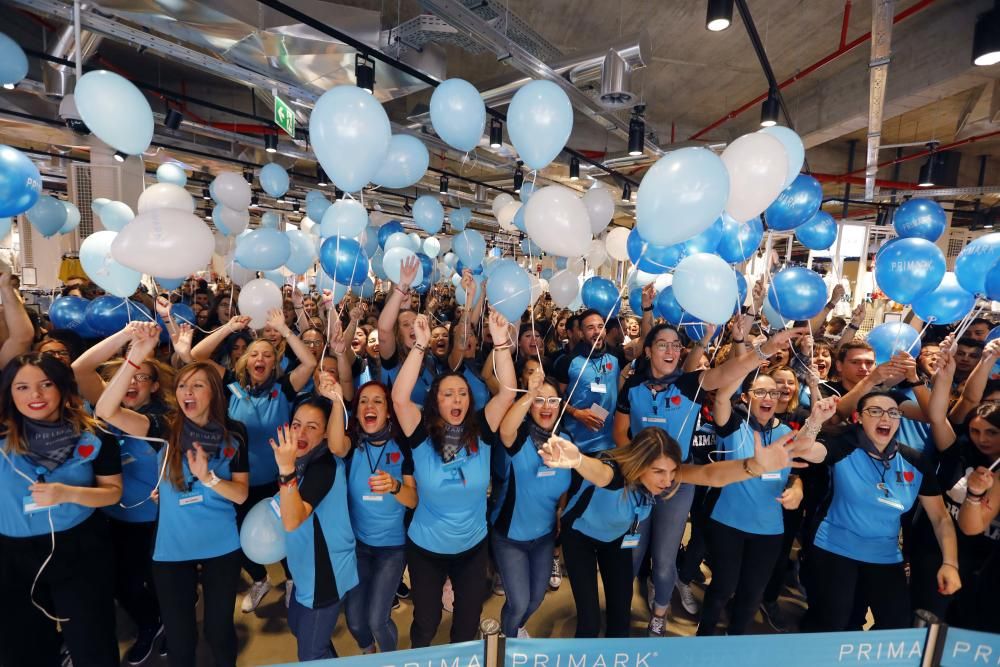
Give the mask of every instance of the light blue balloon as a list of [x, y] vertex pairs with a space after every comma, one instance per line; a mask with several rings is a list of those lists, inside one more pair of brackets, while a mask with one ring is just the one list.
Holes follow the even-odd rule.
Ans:
[[783, 269], [774, 275], [768, 297], [772, 306], [784, 317], [793, 321], [810, 319], [822, 311], [827, 301], [827, 289], [823, 279], [816, 273], [806, 268], [793, 266]]
[[721, 258], [716, 255], [707, 253], [697, 253], [684, 258], [675, 269], [672, 286], [675, 296], [685, 311], [691, 313], [697, 320], [719, 325], [723, 324], [732, 317], [738, 306], [738, 285], [735, 274], [730, 266]]
[[487, 283], [486, 293], [491, 307], [499, 312], [511, 322], [519, 322], [521, 316], [530, 304], [531, 290], [531, 280], [527, 272], [511, 259], [498, 260]]
[[278, 164], [272, 162], [264, 166], [261, 170], [259, 176], [259, 181], [264, 191], [269, 195], [273, 197], [281, 197], [287, 192], [290, 184], [290, 180], [287, 171]]
[[321, 294], [324, 289], [331, 290], [333, 302], [336, 304], [340, 302], [347, 293], [349, 287], [335, 282], [320, 266], [317, 270], [316, 279], [316, 288]]
[[285, 276], [278, 270], [269, 270], [267, 271], [262, 271], [261, 274], [263, 278], [271, 281], [280, 288], [287, 282]]
[[221, 204], [222, 203], [218, 198], [215, 187], [215, 180], [213, 179], [209, 184], [209, 194], [213, 202], [217, 204]]
[[263, 565], [273, 564], [285, 558], [287, 552], [285, 531], [280, 516], [273, 511], [271, 504], [275, 499], [266, 498], [256, 504], [247, 514], [240, 529], [240, 542], [243, 552], [251, 561]]
[[804, 246], [812, 250], [825, 250], [831, 247], [836, 240], [838, 228], [835, 219], [827, 212], [820, 210], [809, 220], [795, 229], [795, 237]]
[[275, 270], [284, 265], [289, 258], [291, 247], [288, 236], [275, 229], [265, 228], [259, 228], [244, 236], [239, 237], [234, 256], [235, 261], [245, 268], [252, 270], [263, 271]]
[[451, 212], [449, 219], [450, 224], [453, 230], [457, 232], [465, 231], [466, 226], [471, 219], [472, 213], [471, 209], [466, 207], [462, 207]]
[[322, 222], [326, 212], [331, 206], [331, 202], [324, 197], [318, 197], [307, 202], [306, 208], [307, 216], [314, 221]]
[[0, 33], [0, 85], [15, 84], [19, 82], [27, 76], [28, 68], [28, 62], [25, 53], [16, 42], [4, 33]]
[[267, 228], [278, 229], [280, 222], [280, 217], [276, 212], [268, 211], [261, 216], [261, 220], [260, 227]]
[[327, 209], [323, 216], [320, 229], [320, 236], [324, 238], [339, 236], [350, 238], [358, 237], [367, 226], [369, 222], [369, 217], [367, 211], [358, 201], [351, 199], [342, 199], [337, 201]]
[[822, 186], [815, 178], [806, 174], [799, 174], [778, 196], [767, 208], [763, 214], [770, 230], [786, 231], [794, 229], [808, 221], [819, 211], [822, 201]]
[[412, 212], [414, 222], [424, 231], [432, 235], [437, 233], [442, 227], [444, 216], [444, 210], [437, 198], [431, 195], [423, 195], [418, 198], [413, 205]]
[[67, 210], [61, 201], [49, 195], [43, 195], [38, 200], [27, 212], [27, 217], [30, 223], [46, 238], [58, 233], [67, 220]]
[[392, 135], [387, 153], [380, 167], [373, 177], [371, 181], [380, 186], [397, 189], [409, 187], [419, 182], [427, 170], [429, 163], [429, 154], [425, 145], [417, 138], [407, 134]]
[[363, 298], [371, 298], [374, 294], [375, 290], [375, 286], [373, 281], [370, 276], [358, 287], [358, 294]]
[[[497, 258], [502, 257], [503, 251], [497, 247], [493, 247], [488, 250], [487, 256], [491, 258]], [[524, 247], [522, 243], [522, 248]]]
[[435, 88], [430, 101], [430, 116], [433, 129], [441, 139], [451, 146], [463, 152], [468, 152], [476, 147], [484, 133], [486, 117], [485, 105], [480, 94], [473, 85], [463, 79], [453, 78], [444, 81]]
[[944, 233], [946, 226], [946, 215], [943, 209], [936, 201], [919, 198], [915, 198], [906, 201], [896, 210], [893, 216], [893, 225], [899, 237], [919, 237], [934, 242]]
[[536, 186], [532, 183], [528, 182], [524, 182], [521, 187], [519, 194], [519, 197], [522, 203], [527, 204], [527, 203], [531, 196], [535, 192]]
[[379, 248], [378, 237], [378, 228], [370, 225], [364, 230], [363, 243], [366, 254], [372, 257]]
[[720, 157], [706, 148], [690, 147], [670, 152], [659, 159], [643, 177], [637, 199], [635, 228], [646, 242], [655, 246], [665, 247], [688, 240], [708, 227], [721, 216], [729, 195], [729, 174]]
[[381, 280], [387, 280], [388, 278], [384, 270], [383, 261], [384, 254], [382, 248], [378, 248], [370, 257], [370, 263], [373, 274]]
[[312, 189], [307, 192], [304, 200], [308, 203], [314, 199], [325, 198], [323, 191]]
[[521, 242], [521, 249], [524, 254], [535, 257], [538, 257], [542, 251], [540, 247], [529, 238], [525, 237]]
[[94, 135], [113, 148], [129, 155], [139, 155], [149, 147], [153, 135], [154, 123], [151, 107], [143, 94], [132, 82], [117, 74], [103, 69], [86, 72], [77, 82], [74, 91], [76, 105], [82, 119]]
[[12, 217], [0, 217], [0, 240], [5, 239], [10, 232], [12, 227], [13, 219]]
[[127, 223], [131, 221], [135, 216], [131, 208], [126, 204], [120, 201], [111, 201], [100, 208], [98, 215], [102, 224], [107, 230], [114, 231], [121, 231]]
[[541, 271], [540, 278], [547, 280], [551, 278], [554, 274], [553, 270], [549, 268], [546, 268]]
[[284, 233], [289, 238], [290, 248], [290, 253], [285, 265], [292, 273], [299, 275], [303, 274], [312, 266], [316, 259], [315, 246], [312, 239], [309, 234], [300, 230], [290, 229]]
[[40, 197], [42, 184], [40, 173], [32, 161], [21, 151], [6, 145], [0, 145], [0, 216], [8, 216], [17, 215], [32, 208]]
[[159, 183], [164, 183], [173, 184], [183, 188], [187, 183], [187, 176], [184, 170], [179, 164], [172, 162], [167, 162], [160, 165], [156, 171], [156, 177]]
[[410, 248], [416, 253], [420, 253], [422, 246], [422, 241], [419, 235], [415, 232], [410, 232], [407, 236], [410, 242]]
[[80, 246], [79, 257], [82, 268], [93, 281], [107, 292], [116, 296], [124, 298], [131, 296], [139, 285], [142, 274], [124, 266], [113, 259], [111, 251], [111, 246], [117, 234], [111, 231], [99, 231], [87, 237]]
[[424, 240], [423, 245], [423, 250], [426, 255], [432, 258], [436, 258], [441, 250], [440, 242], [437, 237], [432, 236]]
[[526, 206], [519, 207], [512, 220], [512, 224], [521, 232], [527, 234], [525, 219]]
[[916, 298], [912, 304], [914, 312], [925, 322], [933, 322], [940, 325], [954, 323], [966, 316], [975, 305], [976, 297], [961, 286], [954, 272], [946, 272], [938, 287], [932, 291]]
[[567, 268], [568, 262], [567, 258], [563, 257], [556, 257], [555, 260], [556, 270], [563, 270]]
[[533, 170], [540, 170], [552, 162], [564, 148], [573, 128], [573, 108], [565, 92], [556, 84], [547, 80], [535, 80], [520, 88], [515, 94], [508, 109], [507, 120], [508, 135], [521, 160]]
[[385, 242], [384, 246], [384, 250], [388, 250], [392, 248], [401, 247], [413, 250], [409, 236], [403, 232], [397, 232], [392, 234], [391, 234]]
[[900, 322], [888, 322], [872, 328], [865, 340], [874, 350], [877, 364], [887, 363], [897, 352], [907, 352], [915, 358], [919, 355], [921, 348], [918, 331], [908, 324]]
[[1000, 258], [1000, 233], [991, 233], [976, 239], [965, 247], [960, 253], [955, 263], [955, 273], [960, 285], [966, 290], [974, 294], [985, 294], [985, 278], [987, 273]]
[[158, 287], [163, 290], [176, 290], [185, 282], [184, 278], [173, 279], [156, 277], [154, 280]]
[[768, 298], [764, 299], [762, 311], [770, 326], [771, 330], [778, 330], [787, 328], [794, 320], [787, 320], [779, 314], [772, 304], [770, 297], [770, 288]]
[[475, 230], [466, 230], [453, 237], [452, 250], [463, 264], [470, 267], [475, 267], [480, 265], [485, 257], [486, 249], [485, 241], [480, 233]]
[[727, 214], [723, 213], [722, 218], [723, 224], [721, 237], [716, 252], [726, 261], [730, 263], [737, 263], [747, 261], [755, 253], [761, 242], [764, 232], [763, 225], [759, 216], [744, 222], [738, 222]]
[[320, 97], [313, 110], [309, 125], [310, 138], [313, 149], [326, 173], [338, 188], [347, 192], [357, 192], [370, 182], [382, 164], [388, 150], [391, 138], [391, 126], [387, 115], [379, 101], [365, 90], [353, 85], [340, 85], [329, 90]]
[[901, 304], [910, 304], [918, 297], [935, 289], [940, 283], [946, 271], [946, 263], [943, 253], [936, 245], [922, 238], [897, 238], [884, 245], [875, 257], [875, 280], [880, 289], [891, 299]]
[[63, 200], [63, 204], [67, 213], [66, 221], [60, 229], [58, 233], [63, 234], [71, 232], [79, 226], [81, 218], [80, 210], [71, 202]]
[[799, 174], [804, 161], [805, 148], [801, 139], [793, 130], [786, 127], [776, 125], [759, 130], [761, 132], [767, 134], [779, 140], [785, 149], [788, 160], [788, 165], [786, 176], [785, 187], [791, 184]]
[[[416, 257], [415, 253], [407, 247], [395, 247], [384, 251], [382, 263], [383, 269], [388, 279], [397, 284], [400, 282], [401, 263], [411, 257]], [[417, 274], [414, 279], [413, 284], [420, 284], [423, 280], [423, 267], [418, 263]]]

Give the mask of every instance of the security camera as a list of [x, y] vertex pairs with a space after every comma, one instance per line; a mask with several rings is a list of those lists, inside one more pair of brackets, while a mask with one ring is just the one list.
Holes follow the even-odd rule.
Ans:
[[73, 94], [68, 94], [63, 97], [59, 107], [59, 116], [72, 131], [80, 135], [89, 135], [91, 131], [82, 118], [76, 106]]

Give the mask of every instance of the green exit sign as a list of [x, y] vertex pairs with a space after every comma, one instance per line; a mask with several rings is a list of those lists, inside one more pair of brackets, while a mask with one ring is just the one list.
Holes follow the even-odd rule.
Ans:
[[289, 105], [275, 95], [274, 98], [275, 102], [274, 109], [274, 122], [291, 137], [295, 138], [295, 117]]

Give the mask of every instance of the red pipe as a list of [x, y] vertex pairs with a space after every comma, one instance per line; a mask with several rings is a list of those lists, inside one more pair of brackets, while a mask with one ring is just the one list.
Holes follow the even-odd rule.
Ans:
[[852, 0], [845, 0], [844, 12], [843, 17], [840, 40], [839, 47], [841, 50], [845, 47], [849, 22], [852, 5]]
[[[812, 172], [809, 174], [822, 183], [849, 183], [853, 185], [865, 185], [865, 178], [854, 176], [847, 174], [833, 174]], [[876, 179], [876, 183], [877, 187], [901, 190], [912, 190], [919, 186], [915, 183], [899, 182], [880, 179]]]
[[[947, 150], [969, 144], [999, 135], [1000, 135], [1000, 130], [978, 135], [950, 143], [938, 146], [934, 151], [937, 152]], [[927, 156], [932, 152], [929, 150], [923, 150], [923, 151], [877, 164], [879, 169], [899, 163]], [[839, 176], [846, 176], [865, 171], [865, 168], [861, 168]]]
[[[778, 84], [778, 89], [784, 89], [789, 85], [802, 79], [824, 66], [846, 54], [871, 39], [871, 32], [867, 32], [849, 43], [842, 46], [835, 51]], [[765, 91], [754, 99], [731, 111], [711, 124], [689, 137], [689, 141], [695, 140], [760, 103], [766, 99], [769, 91]], [[933, 4], [936, 0], [921, 0], [912, 6], [896, 15], [893, 20], [893, 25], [919, 12]]]

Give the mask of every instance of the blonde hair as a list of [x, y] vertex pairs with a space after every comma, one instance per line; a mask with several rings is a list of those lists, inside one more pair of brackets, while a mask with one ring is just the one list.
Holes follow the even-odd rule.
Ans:
[[[656, 427], [647, 427], [635, 435], [628, 445], [614, 449], [610, 453], [611, 458], [617, 463], [627, 486], [637, 487], [641, 484], [640, 478], [653, 464], [658, 458], [665, 457], [674, 462], [679, 470], [682, 460], [681, 449], [677, 442], [663, 429]], [[676, 476], [670, 496], [679, 488], [679, 481]]]
[[250, 375], [247, 366], [249, 362], [249, 358], [254, 346], [263, 344], [269, 346], [275, 354], [274, 367], [272, 370], [273, 377], [277, 379], [280, 368], [280, 362], [281, 356], [278, 349], [271, 343], [265, 339], [261, 338], [254, 341], [248, 345], [245, 352], [237, 361], [233, 370], [239, 384], [244, 387], [251, 387]]

